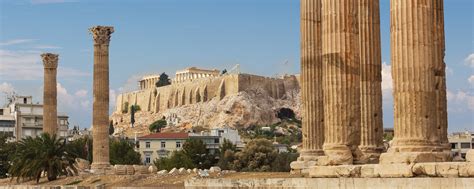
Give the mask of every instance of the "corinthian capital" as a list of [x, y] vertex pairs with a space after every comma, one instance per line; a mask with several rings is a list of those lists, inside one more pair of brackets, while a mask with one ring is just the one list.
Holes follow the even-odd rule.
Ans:
[[95, 44], [104, 44], [108, 45], [110, 41], [111, 34], [114, 32], [114, 28], [110, 26], [95, 26], [90, 28], [89, 27], [89, 32], [92, 34], [94, 41]]
[[44, 68], [57, 68], [58, 64], [58, 54], [46, 53], [45, 53], [41, 54], [41, 55], [44, 66]]

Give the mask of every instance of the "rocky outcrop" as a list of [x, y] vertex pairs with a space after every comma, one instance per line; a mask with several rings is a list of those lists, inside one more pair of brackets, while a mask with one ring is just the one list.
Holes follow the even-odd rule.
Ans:
[[202, 102], [190, 104], [168, 109], [158, 113], [154, 113], [147, 111], [140, 111], [135, 114], [135, 121], [134, 128], [131, 128], [130, 118], [130, 114], [124, 114], [114, 113], [111, 117], [115, 126], [115, 135], [124, 135], [130, 137], [134, 137], [135, 133], [139, 136], [149, 133], [148, 126], [155, 121], [165, 117], [169, 126], [165, 129], [180, 130], [189, 129], [194, 126], [201, 126], [207, 128], [219, 128], [227, 126], [233, 128], [242, 129], [254, 125], [266, 125], [276, 123], [280, 121], [276, 114], [280, 108], [288, 108], [294, 111], [296, 117], [300, 117], [300, 97], [299, 90], [294, 90], [288, 91], [280, 98], [272, 98], [270, 94], [265, 90], [258, 88], [252, 88], [235, 94], [225, 96], [221, 101], [216, 97], [206, 102]]

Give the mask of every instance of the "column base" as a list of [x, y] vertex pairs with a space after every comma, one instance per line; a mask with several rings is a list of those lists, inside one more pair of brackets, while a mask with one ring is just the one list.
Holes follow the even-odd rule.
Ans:
[[366, 159], [367, 161], [367, 163], [371, 164], [378, 163], [381, 154], [384, 150], [384, 148], [383, 147], [371, 146], [359, 146], [359, 148], [362, 153]]
[[433, 162], [444, 162], [449, 161], [453, 158], [451, 158], [451, 154], [446, 152], [389, 152], [381, 154], [380, 159], [380, 164], [390, 164], [401, 163], [410, 164], [414, 163]]
[[292, 174], [308, 174], [309, 172], [309, 168], [316, 165], [318, 157], [324, 155], [324, 151], [322, 150], [302, 150], [299, 157], [298, 157], [297, 161], [293, 161], [290, 165]]
[[323, 147], [325, 155], [323, 156], [318, 157], [318, 165], [322, 166], [335, 165], [348, 165], [353, 164], [353, 154], [351, 150], [348, 146], [344, 145], [334, 145], [332, 144], [328, 145], [324, 144]]
[[472, 149], [470, 150], [468, 150], [466, 154], [466, 161], [469, 162], [473, 162], [474, 164], [474, 150]]
[[105, 162], [96, 162], [98, 163], [93, 162], [91, 165], [91, 173], [96, 174], [104, 174], [108, 171], [106, 170], [109, 170], [113, 167], [109, 164], [111, 163]]

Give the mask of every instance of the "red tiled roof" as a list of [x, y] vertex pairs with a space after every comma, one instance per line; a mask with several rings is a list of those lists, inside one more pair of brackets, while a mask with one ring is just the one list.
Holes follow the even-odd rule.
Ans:
[[188, 133], [156, 133], [152, 134], [139, 137], [137, 138], [142, 139], [187, 139], [188, 137]]

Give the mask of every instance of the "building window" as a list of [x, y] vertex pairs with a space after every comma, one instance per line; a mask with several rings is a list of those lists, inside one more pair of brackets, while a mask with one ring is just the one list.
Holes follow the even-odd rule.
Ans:
[[166, 148], [166, 142], [165, 141], [161, 141], [161, 148]]
[[470, 143], [461, 143], [461, 148], [464, 149], [470, 149], [471, 148]]
[[457, 143], [451, 143], [451, 149], [456, 149], [457, 147]]
[[471, 148], [474, 149], [474, 143], [472, 143]]
[[150, 148], [150, 142], [146, 142], [145, 146], [146, 148]]
[[176, 148], [181, 148], [181, 142], [177, 141], [179, 142], [176, 142]]
[[24, 98], [23, 100], [24, 104], [27, 104], [27, 98]]
[[150, 164], [151, 162], [151, 158], [149, 154], [146, 154], [145, 157], [145, 164]]
[[215, 138], [217, 139], [214, 139], [214, 143], [219, 143], [219, 138]]

